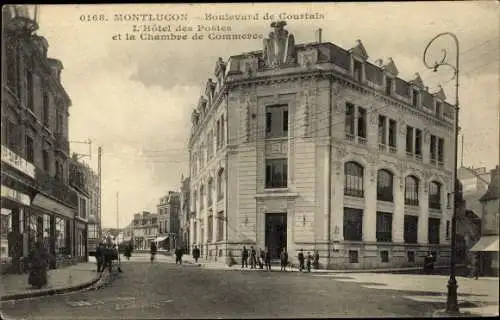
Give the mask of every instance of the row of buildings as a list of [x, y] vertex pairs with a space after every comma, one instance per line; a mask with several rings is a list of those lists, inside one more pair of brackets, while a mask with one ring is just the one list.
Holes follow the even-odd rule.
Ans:
[[189, 178], [182, 177], [181, 180], [180, 192], [176, 191], [170, 191], [160, 199], [156, 206], [157, 212], [153, 213], [145, 211], [134, 214], [133, 219], [130, 224], [121, 231], [120, 242], [125, 242], [132, 241], [133, 245], [136, 250], [149, 250], [151, 242], [156, 242], [160, 249], [171, 250], [178, 248], [183, 248], [186, 252], [188, 251], [189, 237]]
[[[221, 57], [215, 62], [213, 78], [207, 80], [205, 90], [192, 114], [192, 128], [189, 140], [189, 245], [198, 245], [204, 258], [222, 261], [239, 256], [243, 245], [269, 249], [274, 260], [285, 248], [294, 260], [299, 249], [318, 251], [322, 267], [347, 268], [366, 268], [419, 265], [429, 252], [433, 252], [438, 264], [447, 264], [450, 257], [450, 237], [453, 208], [453, 167], [456, 154], [454, 125], [456, 108], [448, 102], [442, 88], [431, 93], [418, 74], [408, 80], [400, 78], [396, 64], [391, 58], [370, 62], [367, 51], [359, 39], [348, 51], [332, 43], [321, 41], [321, 29], [317, 42], [296, 45], [293, 34], [286, 30], [284, 22], [276, 22], [261, 50], [232, 56], [225, 62]], [[472, 225], [473, 217], [462, 221]]]
[[28, 10], [28, 6], [10, 5], [2, 9], [2, 97], [1, 120], [1, 225], [0, 240], [2, 272], [23, 272], [27, 265], [23, 262], [35, 242], [42, 241], [47, 249], [55, 257], [50, 266], [56, 269], [59, 265], [88, 260], [87, 238], [96, 236], [99, 231], [99, 178], [89, 166], [79, 161], [76, 155], [71, 156], [68, 135], [70, 99], [61, 82], [62, 62], [47, 56], [49, 42], [37, 33], [36, 11]]

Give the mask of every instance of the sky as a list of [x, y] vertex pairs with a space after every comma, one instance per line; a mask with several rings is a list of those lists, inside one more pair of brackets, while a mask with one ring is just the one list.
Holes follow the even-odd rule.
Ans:
[[[89, 146], [75, 142], [92, 139], [91, 156], [82, 159], [97, 169], [97, 148], [102, 145], [102, 221], [104, 227], [123, 227], [129, 223], [134, 213], [144, 210], [154, 212], [159, 198], [169, 190], [179, 190], [182, 175], [188, 176], [188, 158], [187, 141], [190, 131], [190, 117], [208, 77], [212, 77], [216, 60], [249, 51], [262, 49], [262, 40], [221, 40], [149, 41], [113, 40], [113, 36], [131, 32], [134, 22], [113, 21], [114, 15], [132, 13], [168, 14], [178, 13], [187, 15], [187, 21], [161, 22], [173, 26], [230, 26], [232, 33], [241, 32], [262, 33], [265, 37], [271, 31], [270, 20], [264, 20], [265, 13], [278, 14], [322, 13], [323, 19], [287, 19], [287, 30], [294, 34], [296, 43], [313, 42], [316, 29], [323, 28], [323, 41], [334, 43], [346, 49], [353, 47], [357, 39], [362, 40], [371, 61], [392, 57], [402, 79], [411, 80], [417, 71], [431, 91], [442, 83], [449, 102], [455, 103], [451, 69], [434, 73], [426, 69], [422, 62], [422, 54], [429, 40], [439, 33], [449, 31], [456, 34], [460, 42], [460, 82], [461, 126], [464, 137], [463, 164], [469, 166], [492, 168], [498, 164], [499, 154], [499, 23], [498, 6], [494, 1], [462, 2], [351, 3], [257, 4], [190, 5], [186, 4], [140, 5], [42, 5], [39, 10], [39, 32], [49, 43], [49, 56], [63, 61], [62, 82], [71, 98], [69, 132], [72, 151], [88, 155]], [[259, 14], [259, 20], [245, 21], [206, 21], [206, 13]], [[437, 41], [430, 52], [436, 57], [442, 46], [448, 48], [453, 59], [455, 50], [451, 38]], [[102, 13], [109, 21], [84, 21]]]

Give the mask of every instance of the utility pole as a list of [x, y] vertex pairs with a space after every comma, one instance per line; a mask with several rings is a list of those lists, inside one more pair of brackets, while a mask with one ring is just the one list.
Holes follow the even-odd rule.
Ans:
[[463, 159], [464, 143], [464, 136], [462, 133], [461, 150], [461, 167], [463, 167]]
[[101, 211], [102, 205], [101, 207], [102, 195], [102, 177], [101, 173], [102, 163], [101, 165], [102, 159], [101, 161], [102, 155], [102, 148], [100, 145], [98, 148], [98, 186], [99, 190], [98, 201], [98, 225], [99, 223], [98, 229], [99, 239], [103, 238], [102, 237]]

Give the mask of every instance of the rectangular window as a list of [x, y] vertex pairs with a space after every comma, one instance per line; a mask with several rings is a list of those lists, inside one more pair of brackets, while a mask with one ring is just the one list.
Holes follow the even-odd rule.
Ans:
[[358, 110], [357, 129], [357, 136], [362, 138], [366, 138], [366, 134], [367, 130], [366, 129], [367, 117], [367, 113], [366, 109], [359, 107]]
[[448, 219], [446, 222], [446, 240], [450, 240], [450, 222]]
[[439, 244], [440, 226], [440, 219], [438, 218], [429, 218], [428, 221], [428, 243], [431, 244]]
[[442, 106], [441, 102], [437, 101], [436, 100], [436, 104], [435, 113], [437, 117], [440, 117], [441, 115], [442, 110]]
[[344, 236], [344, 240], [349, 241], [362, 241], [362, 230], [363, 210], [359, 209], [349, 208], [344, 208], [344, 215], [343, 219], [344, 227], [343, 225]]
[[439, 138], [438, 141], [438, 161], [439, 163], [443, 163], [444, 161], [444, 140], [443, 138]]
[[207, 238], [208, 236], [207, 242], [212, 242], [213, 240], [213, 216], [211, 212], [208, 218]]
[[413, 153], [413, 127], [409, 126], [407, 126], [406, 135], [406, 152], [409, 153]]
[[49, 120], [50, 114], [49, 116], [50, 108], [50, 103], [49, 94], [45, 89], [41, 89], [43, 90], [43, 123], [47, 128], [49, 125]]
[[415, 262], [415, 251], [409, 251], [408, 250], [407, 255], [408, 262], [413, 263]]
[[362, 63], [356, 60], [354, 60], [353, 71], [354, 79], [359, 82], [362, 82]]
[[430, 159], [436, 161], [437, 159], [436, 148], [437, 150], [437, 137], [433, 135], [431, 135], [430, 140]]
[[217, 241], [222, 241], [224, 238], [224, 211], [223, 213], [222, 211], [218, 213], [217, 218]]
[[43, 150], [43, 167], [44, 171], [48, 172], [50, 171], [50, 167], [48, 151], [47, 150]]
[[418, 155], [422, 155], [422, 131], [419, 129], [415, 129], [415, 154]]
[[27, 90], [26, 95], [27, 93], [27, 99], [26, 103], [28, 108], [33, 111], [34, 109], [34, 94], [33, 75], [31, 71], [32, 70], [26, 69]]
[[265, 184], [265, 188], [287, 188], [287, 163], [288, 159], [268, 159], [266, 161]]
[[220, 120], [217, 120], [216, 125], [216, 145], [218, 148], [221, 144], [220, 134], [221, 130], [220, 124]]
[[359, 263], [358, 251], [356, 250], [349, 250], [349, 263]]
[[223, 146], [225, 145], [225, 124], [224, 115], [222, 115], [221, 118], [221, 127], [220, 140], [220, 145]]
[[283, 130], [284, 132], [288, 132], [288, 110], [284, 110], [283, 113]]
[[387, 144], [386, 137], [386, 117], [381, 115], [379, 115], [378, 120], [378, 143], [380, 144], [385, 145]]
[[385, 91], [386, 95], [389, 95], [389, 97], [392, 93], [392, 87], [393, 81], [390, 77], [386, 77], [386, 84]]
[[412, 105], [415, 107], [419, 106], [418, 105], [418, 97], [419, 93], [418, 90], [414, 89], [412, 91]]
[[58, 110], [56, 110], [56, 133], [58, 134], [62, 134], [63, 130], [63, 121], [61, 112]]
[[355, 108], [353, 104], [347, 103], [346, 102], [345, 117], [345, 133], [354, 136], [355, 130]]
[[407, 243], [417, 243], [418, 239], [418, 216], [406, 215], [404, 217], [404, 242]]
[[26, 151], [25, 149], [26, 160], [32, 163], [34, 160], [34, 144], [33, 139], [29, 136], [27, 134], [26, 139]]
[[15, 123], [7, 120], [6, 123], [6, 135], [5, 140], [6, 138], [8, 148], [15, 152], [18, 148], [17, 137], [17, 132]]
[[390, 147], [395, 148], [397, 148], [397, 131], [396, 121], [392, 119], [389, 119], [389, 140], [388, 142]]
[[391, 242], [392, 240], [392, 214], [390, 213], [381, 212], [377, 212], [376, 235], [377, 242]]
[[7, 85], [13, 93], [17, 93], [18, 87], [18, 61], [19, 57], [18, 57], [16, 44], [11, 42], [12, 43], [6, 43], [6, 58], [7, 64], [6, 62], [7, 70]]
[[389, 261], [389, 251], [385, 250], [381, 251], [380, 252], [381, 262], [384, 263], [388, 263]]
[[[288, 137], [288, 105], [274, 105], [272, 106], [266, 106], [266, 138], [273, 138]], [[285, 127], [285, 122], [287, 123]], [[286, 116], [286, 122], [285, 120]]]

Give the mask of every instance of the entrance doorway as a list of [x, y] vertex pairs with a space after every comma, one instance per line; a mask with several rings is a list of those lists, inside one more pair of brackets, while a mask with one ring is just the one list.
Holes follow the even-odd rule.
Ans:
[[265, 245], [268, 249], [271, 255], [271, 259], [279, 259], [282, 249], [287, 247], [287, 213], [266, 213], [265, 238]]

